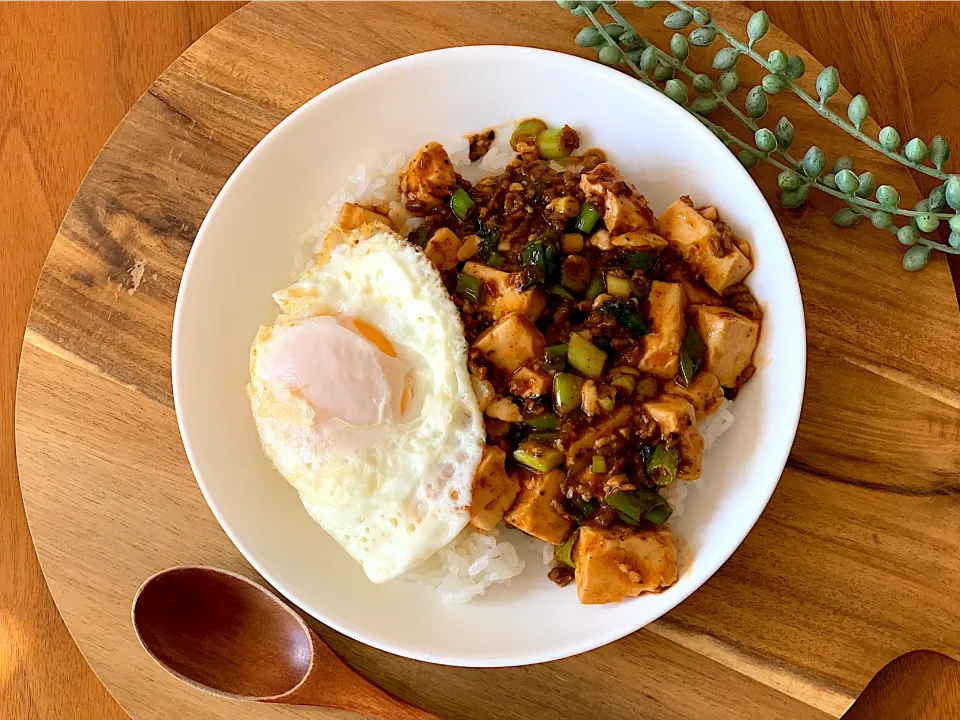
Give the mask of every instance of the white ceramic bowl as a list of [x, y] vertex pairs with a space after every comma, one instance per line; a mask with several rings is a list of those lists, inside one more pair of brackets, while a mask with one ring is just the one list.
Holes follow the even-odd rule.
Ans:
[[[795, 435], [804, 385], [805, 339], [800, 293], [791, 258], [776, 220], [751, 178], [717, 139], [679, 106], [625, 74], [575, 57], [527, 48], [484, 46], [434, 51], [381, 65], [334, 86], [300, 108], [264, 138], [238, 168], [218, 196], [199, 231], [184, 272], [174, 319], [172, 368], [176, 409], [186, 451], [203, 493], [224, 530], [252, 565], [292, 602], [331, 627], [369, 645], [415, 659], [461, 666], [506, 666], [548, 661], [586, 651], [625, 636], [666, 613], [704, 583], [731, 555], [755, 523], [777, 484]], [[271, 323], [277, 312], [270, 295], [288, 283], [298, 239], [319, 208], [361, 163], [403, 152], [409, 157], [425, 141], [455, 142], [464, 133], [531, 116], [577, 128], [585, 146], [601, 146], [658, 212], [682, 194], [719, 207], [726, 221], [753, 244], [757, 265], [748, 283], [766, 311], [756, 375], [733, 405], [736, 423], [705, 456], [703, 477], [689, 495], [676, 529], [694, 555], [677, 584], [665, 592], [604, 606], [581, 606], [572, 587], [557, 589], [537, 556], [511, 587], [498, 586], [470, 604], [444, 607], [433, 589], [408, 582], [368, 583], [360, 567], [305, 513], [294, 490], [277, 474], [261, 450], [244, 390], [248, 377], [248, 352], [259, 323]]]

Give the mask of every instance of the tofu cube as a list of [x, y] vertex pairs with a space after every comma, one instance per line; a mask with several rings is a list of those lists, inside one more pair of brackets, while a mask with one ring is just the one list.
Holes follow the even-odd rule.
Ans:
[[713, 222], [705, 218], [686, 202], [679, 200], [668, 207], [660, 217], [657, 228], [659, 233], [679, 249], [684, 258], [704, 279], [713, 290], [721, 294], [729, 287], [743, 280], [752, 269], [751, 261], [735, 243], [722, 243], [720, 234]]
[[552, 389], [552, 377], [547, 373], [540, 371], [536, 371], [526, 367], [521, 367], [512, 376], [509, 385], [509, 389], [512, 394], [525, 398], [540, 397], [549, 394]]
[[562, 502], [561, 484], [566, 474], [561, 470], [555, 470], [544, 474], [524, 473], [520, 485], [519, 494], [514, 504], [504, 516], [505, 520], [522, 531], [537, 538], [554, 545], [560, 545], [570, 533], [575, 525], [573, 520], [560, 514], [553, 506], [553, 501]]
[[458, 255], [462, 242], [456, 234], [448, 228], [440, 228], [433, 235], [425, 246], [424, 251], [427, 257], [432, 261], [439, 271], [443, 272], [455, 268], [458, 263]]
[[676, 583], [678, 576], [676, 547], [669, 527], [663, 526], [641, 530], [627, 527], [601, 528], [584, 525], [580, 528], [574, 551], [576, 567], [575, 575], [579, 600], [583, 604], [601, 604], [620, 601], [628, 597], [636, 597], [643, 593], [660, 591]]
[[692, 307], [691, 318], [693, 324], [703, 340], [706, 347], [703, 368], [716, 376], [720, 384], [725, 387], [735, 387], [739, 376], [751, 363], [759, 336], [759, 324], [729, 308], [712, 306], [697, 305]]
[[677, 395], [663, 394], [654, 399], [643, 403], [643, 408], [660, 427], [661, 433], [664, 437], [673, 436], [680, 436], [696, 423], [695, 407], [684, 398]]
[[666, 248], [667, 244], [666, 240], [654, 233], [641, 230], [637, 230], [615, 236], [611, 240], [612, 246], [629, 251], [659, 252]]
[[666, 383], [663, 389], [665, 393], [682, 397], [692, 404], [695, 408], [697, 421], [701, 421], [718, 409], [723, 399], [723, 390], [716, 376], [712, 373], [700, 370], [687, 387], [677, 382]]
[[633, 414], [633, 409], [628, 405], [621, 405], [608, 416], [599, 422], [591, 423], [567, 448], [566, 466], [570, 467], [581, 459], [585, 459], [587, 455], [591, 455], [596, 441], [611, 434], [620, 428], [626, 426]]
[[484, 282], [485, 290], [481, 298], [481, 309], [491, 315], [494, 319], [498, 319], [511, 312], [519, 312], [531, 320], [536, 320], [545, 308], [546, 302], [545, 296], [541, 291], [531, 288], [520, 291], [509, 284], [509, 274], [478, 262], [466, 262], [463, 272]]
[[520, 489], [518, 481], [505, 471], [505, 451], [495, 446], [488, 445], [484, 448], [484, 452], [473, 482], [470, 524], [479, 529], [487, 531], [491, 530], [500, 522], [505, 512], [513, 503]]
[[679, 353], [684, 339], [685, 329], [684, 315], [685, 299], [683, 290], [680, 284], [653, 281], [649, 297], [649, 316], [651, 323], [650, 331], [644, 338], [644, 354], [639, 363], [639, 369], [665, 379], [673, 379], [679, 370]]
[[591, 171], [581, 176], [580, 186], [586, 197], [587, 201], [604, 207], [604, 224], [612, 237], [637, 230], [648, 231], [654, 230], [655, 218], [645, 199], [631, 184], [626, 182], [614, 166], [608, 163], [602, 163]]
[[543, 357], [546, 343], [544, 336], [525, 315], [513, 312], [504, 316], [479, 336], [474, 342], [473, 347], [479, 350], [484, 359], [506, 375], [512, 374], [519, 368]]

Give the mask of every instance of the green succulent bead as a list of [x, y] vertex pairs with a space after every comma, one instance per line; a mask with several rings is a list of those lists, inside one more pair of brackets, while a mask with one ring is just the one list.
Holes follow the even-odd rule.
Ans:
[[736, 156], [744, 168], [748, 170], [756, 166], [759, 160], [759, 156], [751, 150], [743, 149]]
[[831, 173], [828, 173], [821, 178], [820, 182], [824, 185], [834, 190], [838, 189], [836, 183], [835, 178], [835, 174]]
[[660, 82], [665, 82], [674, 77], [675, 73], [674, 69], [662, 63], [658, 63], [653, 73], [654, 79]]
[[781, 205], [786, 208], [790, 209], [797, 208], [804, 204], [809, 194], [809, 186], [803, 185], [795, 190], [789, 190], [781, 192]]
[[930, 233], [935, 231], [939, 225], [939, 219], [932, 213], [925, 213], [916, 217], [917, 228], [924, 233]]
[[703, 7], [698, 7], [693, 10], [693, 20], [699, 25], [706, 25], [710, 24], [712, 17], [710, 11]]
[[728, 95], [736, 91], [739, 86], [739, 75], [735, 68], [721, 74], [718, 80], [718, 86], [721, 93]]
[[862, 215], [854, 210], [849, 208], [844, 208], [839, 210], [833, 215], [832, 220], [837, 226], [847, 228], [855, 226], [861, 219]]
[[896, 189], [889, 185], [880, 185], [876, 191], [876, 196], [877, 202], [886, 209], [892, 209], [896, 208], [899, 202], [900, 198], [899, 194]]
[[838, 73], [835, 67], [829, 66], [822, 71], [819, 75], [816, 82], [816, 86], [820, 101], [821, 106], [826, 104], [829, 99], [834, 96], [839, 89], [840, 82]]
[[767, 74], [762, 80], [761, 85], [766, 92], [770, 94], [776, 94], [782, 91], [786, 86], [786, 81], [781, 76], [774, 74]]
[[831, 172], [838, 173], [842, 170], [852, 170], [853, 166], [853, 162], [852, 159], [846, 156], [839, 156], [834, 162], [831, 168]]
[[701, 27], [692, 31], [689, 36], [690, 42], [694, 45], [700, 47], [705, 47], [710, 45], [716, 38], [717, 34], [717, 30], [711, 27]]
[[754, 119], [760, 118], [767, 112], [768, 106], [767, 92], [760, 86], [754, 86], [748, 93], [745, 99], [744, 106], [749, 116]]
[[928, 154], [928, 149], [925, 143], [919, 138], [912, 138], [904, 147], [903, 152], [907, 159], [915, 163], [922, 163], [926, 158]]
[[580, 6], [580, 2], [577, 0], [557, 0], [557, 3], [560, 8], [567, 10], [572, 10]]
[[778, 147], [785, 150], [791, 146], [794, 139], [794, 127], [787, 117], [782, 117], [775, 126], [774, 133], [778, 142]]
[[801, 186], [802, 180], [799, 174], [792, 170], [787, 169], [781, 172], [778, 176], [778, 185], [781, 190], [784, 191], [796, 190]]
[[633, 4], [639, 8], [648, 9], [655, 7], [658, 4], [656, 0], [633, 0]]
[[937, 136], [932, 139], [929, 150], [930, 152], [930, 158], [938, 170], [942, 170], [950, 156], [950, 147], [947, 141], [941, 136]]
[[866, 199], [870, 197], [874, 192], [876, 186], [874, 177], [872, 173], [868, 171], [861, 174], [858, 178], [858, 188], [855, 192], [855, 196]]
[[945, 187], [942, 185], [934, 188], [928, 197], [928, 203], [931, 211], [936, 212], [940, 212], [946, 209]]
[[600, 2], [593, 0], [584, 0], [581, 4], [581, 6], [587, 8], [590, 12], [594, 13], [598, 11], [600, 7]]
[[755, 143], [757, 147], [761, 152], [768, 153], [773, 152], [777, 146], [776, 138], [773, 132], [765, 128], [760, 128], [755, 134]]
[[843, 169], [835, 174], [835, 181], [839, 190], [845, 193], [850, 194], [856, 193], [859, 188], [860, 184], [859, 180], [855, 173], [848, 169]]
[[645, 47], [646, 45], [645, 41], [634, 31], [627, 31], [620, 36], [619, 41], [622, 47], [628, 50], [641, 49]]
[[823, 152], [816, 146], [811, 146], [805, 154], [802, 162], [804, 173], [810, 178], [816, 178], [820, 176], [824, 169], [826, 160]]
[[900, 136], [896, 129], [891, 126], [885, 126], [880, 132], [878, 137], [879, 143], [883, 149], [889, 152], [893, 152], [896, 151], [900, 144]]
[[956, 233], [960, 233], [960, 215], [953, 215], [949, 220], [949, 225], [951, 232]]
[[686, 60], [689, 55], [689, 45], [686, 38], [679, 33], [674, 33], [670, 41], [670, 49], [673, 56], [682, 62]]
[[683, 82], [675, 79], [671, 79], [666, 82], [664, 90], [665, 95], [678, 104], [685, 105], [688, 99], [687, 89]]
[[899, 228], [897, 232], [897, 237], [900, 243], [907, 246], [915, 245], [919, 241], [920, 236], [917, 230], [911, 225], [906, 225]]
[[785, 52], [781, 50], [772, 50], [768, 56], [767, 62], [770, 70], [775, 73], [784, 73], [788, 66], [788, 58]]
[[858, 130], [869, 115], [869, 103], [861, 93], [852, 99], [848, 106], [847, 114], [851, 122]]
[[769, 30], [770, 24], [769, 17], [765, 11], [757, 11], [749, 20], [747, 26], [747, 30], [749, 41], [749, 46], [752, 47], [761, 39], [766, 35]]
[[949, 245], [954, 248], [960, 248], [960, 232], [951, 232], [949, 236], [948, 241]]
[[[919, 213], [925, 213], [929, 211], [929, 203], [928, 199], [924, 199], [915, 204], [913, 209]], [[910, 222], [913, 227], [919, 231], [918, 216], [915, 216], [911, 218]]]
[[599, 31], [594, 27], [585, 27], [579, 31], [575, 39], [576, 44], [581, 47], [591, 47], [599, 41], [603, 39]]
[[945, 199], [948, 205], [955, 211], [960, 211], [960, 177], [954, 175], [949, 178], [945, 185]]
[[640, 57], [639, 64], [642, 70], [649, 73], [657, 67], [658, 61], [658, 56], [657, 49], [652, 45], [645, 48]]
[[617, 40], [626, 32], [626, 28], [616, 23], [611, 23], [604, 26], [604, 30], [612, 39]]
[[892, 216], [890, 213], [880, 210], [874, 210], [871, 215], [871, 221], [875, 228], [883, 230], [891, 226], [893, 221]]
[[719, 101], [712, 97], [697, 97], [688, 105], [689, 110], [698, 115], [706, 117], [714, 112], [719, 107]]
[[787, 68], [785, 72], [785, 75], [792, 80], [800, 79], [805, 72], [805, 65], [803, 60], [798, 56], [793, 56], [789, 58]]
[[722, 71], [730, 70], [736, 66], [739, 55], [738, 51], [731, 47], [726, 47], [719, 50], [714, 57], [712, 67], [717, 70]]
[[707, 74], [696, 74], [692, 80], [692, 84], [695, 91], [699, 93], [710, 93], [713, 89], [713, 81]]
[[928, 247], [921, 245], [916, 245], [907, 250], [903, 258], [903, 266], [905, 270], [913, 272], [923, 269], [929, 261], [931, 251]]
[[676, 10], [668, 15], [663, 21], [665, 26], [674, 30], [679, 30], [688, 26], [693, 19], [693, 15], [689, 11], [683, 10]]
[[612, 45], [608, 45], [600, 49], [599, 54], [599, 58], [604, 64], [612, 65], [621, 61], [623, 56], [621, 50], [617, 47]]
[[575, 17], [586, 17], [587, 13], [586, 8], [578, 4], [578, 6], [570, 10], [570, 14]]

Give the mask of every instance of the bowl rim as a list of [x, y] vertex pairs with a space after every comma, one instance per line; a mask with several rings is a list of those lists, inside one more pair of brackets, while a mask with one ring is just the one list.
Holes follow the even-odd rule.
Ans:
[[658, 108], [671, 113], [701, 142], [720, 143], [719, 139], [692, 115], [655, 90], [633, 77], [610, 67], [575, 55], [532, 47], [507, 45], [466, 45], [416, 53], [381, 63], [342, 80], [317, 94], [285, 117], [258, 142], [237, 166], [218, 193], [199, 228], [182, 273], [173, 320], [171, 343], [171, 374], [175, 409], [181, 438], [192, 471], [208, 506], [227, 536], [248, 562], [279, 594], [322, 623], [361, 643], [406, 658], [442, 665], [464, 667], [511, 667], [553, 661], [584, 653], [620, 639], [663, 617], [709, 580], [731, 557], [755, 525], [778, 485], [796, 436], [804, 394], [807, 358], [805, 319], [796, 269], [783, 233], [769, 205], [747, 170], [738, 165], [731, 171], [745, 181], [760, 201], [761, 210], [778, 232], [766, 242], [781, 242], [790, 261], [782, 270], [784, 283], [792, 290], [783, 302], [792, 302], [795, 324], [780, 329], [792, 333], [803, 358], [797, 363], [796, 392], [792, 407], [779, 406], [778, 419], [789, 438], [774, 462], [769, 463], [774, 479], [757, 497], [763, 499], [755, 515], [745, 520], [729, 537], [735, 540], [718, 561], [707, 566], [700, 581], [677, 593], [659, 615], [652, 619], [614, 624], [609, 631], [547, 651], [529, 651], [507, 655], [463, 657], [394, 645], [369, 634], [361, 628], [331, 620], [319, 609], [284, 587], [244, 544], [213, 502], [204, 481], [197, 470], [199, 464], [187, 435], [180, 397], [183, 393], [178, 358], [181, 352], [180, 329], [185, 311], [182, 301], [183, 289], [191, 280], [196, 263], [194, 249], [206, 238], [210, 218], [216, 214], [232, 187], [249, 169], [255, 158], [268, 151], [271, 139], [280, 134], [300, 116], [380, 74], [401, 71], [459, 56], [474, 56], [479, 59], [486, 55], [514, 56], [517, 64], [532, 56], [543, 56], [560, 65], [566, 64], [621, 85], [624, 91], [639, 93]]

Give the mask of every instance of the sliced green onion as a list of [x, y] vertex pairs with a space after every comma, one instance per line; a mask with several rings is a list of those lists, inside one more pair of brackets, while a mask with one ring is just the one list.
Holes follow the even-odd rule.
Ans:
[[588, 377], [596, 378], [602, 375], [604, 365], [607, 358], [607, 354], [577, 333], [572, 333], [568, 345], [568, 362], [572, 367]]
[[576, 528], [562, 544], [556, 547], [555, 552], [555, 559], [561, 564], [569, 567], [574, 568], [575, 564], [573, 558], [573, 547], [577, 538], [579, 528]]
[[531, 241], [525, 245], [521, 253], [521, 265], [525, 267], [531, 267], [536, 268], [542, 271], [545, 277], [553, 274], [556, 268], [558, 262], [559, 250], [555, 246], [546, 244], [539, 241]]
[[429, 239], [429, 235], [426, 226], [421, 225], [416, 231], [408, 236], [408, 240], [419, 247], [425, 247]]
[[522, 121], [517, 125], [510, 138], [510, 147], [516, 151], [519, 138], [524, 135], [528, 135], [534, 138], [547, 129], [546, 123], [537, 118], [531, 118]]
[[526, 439], [541, 444], [551, 444], [559, 438], [559, 433], [546, 431], [537, 431], [529, 434]]
[[611, 381], [612, 386], [623, 389], [628, 396], [632, 394], [636, 387], [636, 379], [634, 376], [627, 374], [623, 374], [618, 376]]
[[622, 302], [613, 301], [602, 304], [600, 310], [609, 314], [613, 315], [624, 328], [631, 331], [642, 335], [646, 334], [649, 330], [647, 323], [631, 310], [628, 305]]
[[559, 419], [554, 413], [546, 413], [537, 417], [527, 419], [525, 423], [535, 430], [546, 431], [556, 430], [559, 426]]
[[585, 292], [585, 299], [591, 301], [604, 292], [605, 286], [603, 280], [598, 277], [594, 277], [590, 282]]
[[591, 472], [598, 474], [605, 473], [607, 469], [605, 458], [601, 455], [593, 455], [591, 463]]
[[635, 270], [648, 271], [655, 263], [659, 256], [658, 253], [650, 251], [639, 251], [626, 253], [620, 258], [624, 268]]
[[647, 473], [654, 483], [660, 486], [670, 485], [676, 478], [680, 457], [676, 449], [667, 449], [663, 444], [658, 444], [653, 450], [645, 464]]
[[455, 291], [457, 295], [474, 303], [478, 303], [483, 287], [483, 282], [479, 279], [463, 273], [458, 273]]
[[475, 206], [475, 202], [463, 188], [458, 187], [451, 198], [450, 203], [451, 210], [458, 219], [462, 221], [466, 218], [467, 213]]
[[565, 415], [575, 410], [580, 406], [581, 400], [581, 388], [583, 383], [582, 379], [577, 376], [570, 373], [559, 373], [554, 376], [553, 389], [554, 402], [556, 410], [560, 415]]
[[574, 148], [570, 147], [564, 139], [562, 129], [558, 128], [542, 130], [536, 137], [536, 142], [538, 153], [542, 158], [549, 159], [560, 159], [568, 157], [572, 152]]
[[545, 351], [544, 365], [549, 369], [559, 371], [563, 369], [566, 363], [567, 348], [567, 344], [557, 344], [559, 345], [548, 346]]
[[617, 276], [610, 273], [605, 274], [607, 293], [616, 297], [625, 299], [630, 297], [630, 283], [628, 279]]
[[666, 500], [656, 492], [644, 491], [627, 492], [621, 491], [615, 491], [607, 495], [604, 499], [605, 503], [619, 512], [627, 520], [637, 523], [644, 519], [661, 525], [668, 517], [673, 512]]
[[551, 294], [557, 296], [570, 300], [575, 300], [574, 296], [565, 288], [559, 285], [556, 285], [551, 287], [547, 290], [547, 294]]
[[665, 504], [651, 509], [644, 515], [645, 519], [652, 523], [660, 525], [664, 524], [672, 514], [673, 510], [671, 506], [665, 503]]
[[569, 498], [565, 503], [565, 508], [572, 517], [579, 523], [583, 523], [597, 508], [597, 503], [593, 500], [585, 500], [579, 497]]
[[685, 386], [688, 386], [697, 372], [702, 362], [706, 348], [700, 336], [694, 328], [690, 327], [687, 330], [684, 342], [681, 348], [679, 362], [681, 377]]
[[546, 473], [560, 466], [564, 462], [564, 452], [535, 442], [523, 441], [514, 452], [512, 457], [519, 463], [538, 472]]
[[506, 260], [507, 259], [503, 256], [496, 253], [492, 253], [486, 261], [487, 265], [497, 268], [503, 266]]
[[575, 223], [575, 228], [579, 231], [585, 233], [590, 233], [600, 219], [601, 215], [598, 209], [593, 205], [589, 203], [583, 203], [580, 213]]

